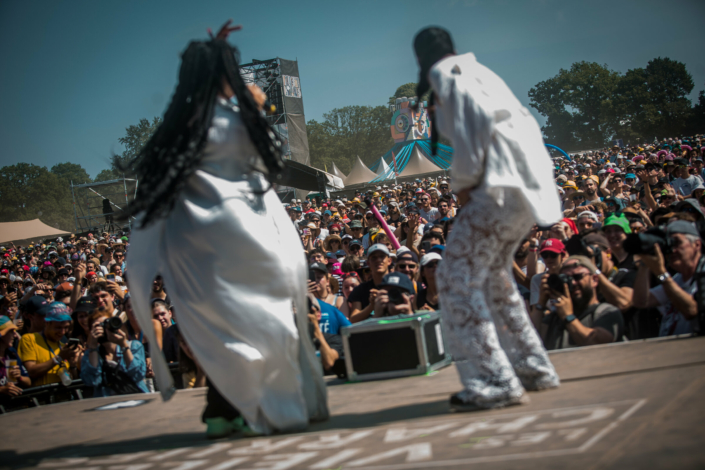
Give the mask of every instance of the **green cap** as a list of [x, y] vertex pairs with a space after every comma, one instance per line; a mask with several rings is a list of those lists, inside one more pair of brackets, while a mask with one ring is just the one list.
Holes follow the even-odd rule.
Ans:
[[618, 226], [623, 229], [625, 234], [629, 234], [632, 232], [630, 228], [629, 221], [623, 213], [618, 214], [620, 215], [614, 214], [608, 216], [603, 224], [603, 230], [609, 226]]

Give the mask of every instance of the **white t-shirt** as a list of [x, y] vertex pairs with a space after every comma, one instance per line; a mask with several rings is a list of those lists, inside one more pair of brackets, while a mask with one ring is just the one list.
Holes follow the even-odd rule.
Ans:
[[[667, 296], [662, 285], [649, 290], [659, 302], [658, 308], [662, 315], [662, 320], [659, 333], [659, 336], [666, 336], [693, 333], [692, 321], [685, 318], [675, 307]], [[697, 284], [694, 277], [684, 282], [680, 273], [673, 275], [673, 281], [682, 289], [690, 295], [694, 295], [697, 291]]]
[[672, 185], [677, 194], [684, 196], [689, 196], [692, 192], [695, 187], [702, 183], [701, 179], [697, 175], [692, 175], [687, 178], [679, 178], [673, 181]]
[[428, 212], [423, 209], [420, 205], [418, 208], [420, 217], [424, 218], [427, 222], [432, 223], [439, 219], [440, 219], [440, 214], [437, 208], [433, 207], [429, 208]]

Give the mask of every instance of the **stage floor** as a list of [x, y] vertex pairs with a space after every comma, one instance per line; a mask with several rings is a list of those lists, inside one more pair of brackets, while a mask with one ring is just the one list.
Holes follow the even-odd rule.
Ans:
[[469, 413], [449, 413], [448, 395], [461, 389], [454, 366], [432, 375], [354, 384], [329, 383], [329, 401], [332, 417], [328, 422], [315, 424], [305, 433], [246, 439], [237, 437], [215, 441], [206, 441], [200, 417], [206, 390], [180, 391], [166, 404], [157, 395], [148, 395], [144, 404], [130, 408], [95, 410], [104, 405], [146, 398], [142, 395], [75, 401], [0, 415], [0, 468], [140, 470], [156, 469], [203, 470], [252, 469], [417, 469], [510, 468], [602, 469], [705, 468], [705, 338], [683, 338], [636, 342], [553, 353], [551, 358], [563, 382], [559, 389], [529, 394], [531, 403], [500, 410]]

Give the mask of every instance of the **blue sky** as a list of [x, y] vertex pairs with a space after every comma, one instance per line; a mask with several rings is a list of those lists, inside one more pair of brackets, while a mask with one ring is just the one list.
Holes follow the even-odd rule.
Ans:
[[215, 30], [229, 17], [245, 27], [230, 38], [240, 49], [243, 60], [277, 58], [298, 59], [306, 118], [320, 120], [326, 111], [346, 105], [383, 105], [399, 85], [416, 80], [417, 71], [411, 44], [414, 33], [426, 25], [439, 25], [451, 30], [459, 53], [473, 51], [480, 61], [502, 76], [521, 101], [528, 105], [528, 89], [577, 61], [596, 61], [618, 71], [645, 66], [649, 59], [661, 56], [684, 62], [696, 83], [691, 98], [705, 87], [705, 58], [701, 50], [705, 40], [705, 1], [593, 0], [585, 2], [550, 0], [336, 1], [125, 1], [9, 1], [0, 3], [0, 166], [24, 162], [47, 166], [68, 161], [81, 164], [93, 176], [108, 166], [109, 155], [123, 151], [117, 140], [128, 125], [162, 114], [174, 89], [181, 53], [190, 39], [205, 38], [207, 26]]

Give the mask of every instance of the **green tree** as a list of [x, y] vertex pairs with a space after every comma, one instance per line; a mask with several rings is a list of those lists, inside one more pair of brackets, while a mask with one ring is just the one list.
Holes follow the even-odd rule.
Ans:
[[[398, 87], [393, 96], [390, 97], [388, 103], [389, 105], [395, 104], [396, 98], [405, 97], [410, 98], [416, 96], [417, 83], [413, 82], [404, 84]], [[430, 90], [422, 97], [422, 101], [427, 101], [430, 94]]]
[[132, 177], [134, 174], [129, 165], [132, 160], [137, 157], [142, 148], [152, 136], [163, 120], [159, 117], [154, 117], [151, 122], [146, 118], [141, 119], [137, 125], [131, 125], [127, 127], [125, 136], [117, 139], [126, 149], [119, 155], [113, 155], [111, 161], [111, 168], [114, 174], [120, 175], [120, 178], [124, 172], [126, 177]]
[[119, 179], [123, 177], [123, 174], [117, 172], [111, 168], [109, 169], [104, 169], [98, 174], [94, 180], [94, 182], [101, 182]]
[[57, 176], [65, 181], [69, 186], [72, 182], [74, 185], [93, 182], [84, 168], [79, 164], [66, 162], [64, 163], [60, 163], [53, 166], [50, 171]]
[[348, 106], [343, 108], [334, 109], [328, 113], [324, 114], [324, 121], [320, 123], [314, 120], [307, 122], [307, 133], [312, 166], [319, 168], [329, 168], [333, 162], [345, 173], [349, 172], [357, 154], [368, 166], [389, 150], [394, 143], [389, 129], [391, 114], [386, 106], [371, 107], [367, 106]]
[[680, 135], [684, 131], [692, 111], [692, 103], [688, 97], [694, 86], [692, 77], [683, 63], [667, 58], [659, 57], [648, 62], [647, 67], [628, 70], [616, 89], [618, 111], [620, 118], [619, 138], [629, 139], [652, 140], [655, 136], [660, 138]]
[[561, 69], [557, 75], [539, 83], [529, 91], [530, 105], [547, 118], [546, 124], [542, 129], [548, 142], [569, 149], [600, 147], [612, 138], [618, 125], [614, 99], [620, 76], [617, 72], [609, 70], [607, 66], [582, 61], [572, 64], [570, 70]]
[[26, 163], [21, 163], [0, 168], [0, 199], [4, 202], [0, 206], [0, 221], [5, 222], [30, 220], [38, 218], [47, 225], [65, 230], [70, 230], [74, 229], [72, 202], [70, 188], [65, 184], [65, 180], [43, 167]]

